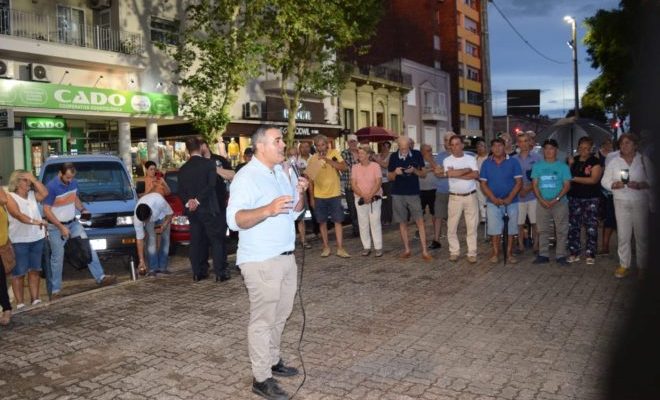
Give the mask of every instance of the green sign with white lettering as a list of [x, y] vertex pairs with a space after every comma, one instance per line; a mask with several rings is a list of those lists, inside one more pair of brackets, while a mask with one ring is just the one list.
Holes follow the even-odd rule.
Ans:
[[99, 112], [126, 113], [132, 116], [142, 115], [147, 116], [178, 116], [178, 101], [177, 96], [146, 92], [138, 92], [74, 86], [5, 79], [0, 79], [0, 106], [38, 108], [58, 110], [73, 110]]
[[24, 129], [35, 130], [60, 130], [58, 131], [66, 130], [67, 127], [66, 120], [62, 118], [30, 117], [26, 117], [24, 120]]

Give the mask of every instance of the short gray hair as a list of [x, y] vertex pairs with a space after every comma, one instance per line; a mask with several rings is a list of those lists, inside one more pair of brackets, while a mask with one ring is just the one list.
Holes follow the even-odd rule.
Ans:
[[281, 127], [271, 124], [265, 124], [258, 127], [251, 137], [251, 142], [255, 153], [257, 152], [257, 148], [256, 144], [264, 141], [265, 136], [267, 131], [272, 129], [281, 130]]
[[313, 141], [315, 145], [322, 141], [324, 142], [328, 142], [328, 138], [327, 136], [322, 134], [317, 134], [319, 135], [314, 136]]

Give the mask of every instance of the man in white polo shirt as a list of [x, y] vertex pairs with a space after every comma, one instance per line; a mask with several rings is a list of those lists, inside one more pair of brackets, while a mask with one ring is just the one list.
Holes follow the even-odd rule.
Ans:
[[460, 244], [458, 239], [457, 230], [460, 217], [463, 213], [464, 215], [467, 232], [467, 258], [470, 263], [477, 263], [477, 227], [479, 215], [478, 202], [476, 191], [476, 180], [479, 176], [479, 171], [475, 157], [463, 152], [463, 141], [460, 136], [454, 135], [449, 140], [451, 155], [443, 160], [443, 171], [448, 178], [449, 188], [447, 234], [449, 246], [450, 261], [457, 261], [460, 254]]
[[134, 226], [136, 234], [137, 244], [136, 242], [139, 261], [138, 270], [145, 271], [144, 243], [145, 229], [147, 233], [147, 250], [149, 271], [147, 276], [156, 276], [157, 273], [166, 274], [171, 273], [167, 270], [170, 235], [170, 223], [173, 217], [173, 211], [167, 202], [161, 194], [156, 192], [152, 192], [142, 197], [138, 202], [135, 211]]

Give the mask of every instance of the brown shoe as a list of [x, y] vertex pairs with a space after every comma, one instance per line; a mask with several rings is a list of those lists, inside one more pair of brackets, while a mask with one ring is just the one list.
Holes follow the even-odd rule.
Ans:
[[112, 275], [105, 275], [102, 280], [99, 284], [104, 287], [105, 286], [109, 286], [114, 284], [118, 281], [117, 280], [116, 276]]
[[431, 255], [427, 254], [423, 254], [422, 257], [424, 261], [429, 262], [433, 260], [433, 257]]
[[475, 256], [468, 256], [467, 258], [468, 262], [473, 263], [471, 264], [477, 263], [477, 257]]
[[400, 260], [401, 259], [406, 259], [410, 257], [411, 255], [411, 253], [409, 252], [404, 252], [399, 255]]
[[58, 293], [52, 293], [49, 298], [51, 302], [52, 301], [53, 301], [61, 299], [63, 296], [61, 292], [56, 292]]
[[453, 254], [449, 256], [449, 261], [454, 262], [458, 261], [459, 256], [454, 254]]

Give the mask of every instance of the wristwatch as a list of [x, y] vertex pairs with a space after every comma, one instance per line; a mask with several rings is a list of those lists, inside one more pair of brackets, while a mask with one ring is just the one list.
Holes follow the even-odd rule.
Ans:
[[561, 197], [559, 196], [558, 195], [555, 199], [556, 201], [560, 201]]

